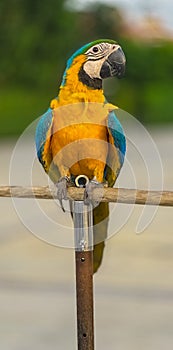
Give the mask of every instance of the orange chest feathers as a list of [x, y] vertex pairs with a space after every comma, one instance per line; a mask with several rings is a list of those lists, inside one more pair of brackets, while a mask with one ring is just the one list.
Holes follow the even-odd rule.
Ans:
[[[59, 167], [63, 164], [64, 168], [70, 169], [70, 174], [77, 175], [84, 174], [91, 178], [95, 177], [96, 170], [105, 168], [108, 151], [108, 141], [107, 128], [103, 116], [101, 116], [101, 119], [96, 121], [90, 117], [90, 121], [85, 113], [82, 119], [80, 116], [80, 123], [78, 117], [74, 117], [75, 113], [73, 113], [73, 118], [65, 116], [59, 118], [55, 115], [53, 126], [53, 133], [51, 141], [51, 147], [53, 158], [54, 163]], [[103, 170], [100, 176], [100, 181], [104, 180], [103, 179]], [[89, 114], [92, 116], [92, 113]]]

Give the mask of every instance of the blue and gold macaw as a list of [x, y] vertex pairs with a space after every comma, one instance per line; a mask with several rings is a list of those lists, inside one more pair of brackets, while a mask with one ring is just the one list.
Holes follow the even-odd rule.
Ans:
[[[102, 183], [106, 183], [112, 187], [116, 180], [124, 161], [126, 149], [126, 142], [122, 127], [116, 116], [115, 112], [118, 107], [112, 105], [107, 102], [103, 92], [102, 83], [103, 79], [116, 76], [120, 78], [124, 75], [125, 67], [125, 56], [121, 48], [116, 41], [105, 39], [101, 39], [90, 43], [84, 46], [74, 53], [68, 61], [57, 97], [51, 101], [50, 106], [46, 113], [42, 116], [38, 124], [36, 132], [36, 146], [38, 158], [46, 172], [57, 186], [58, 192], [58, 196], [62, 205], [62, 199], [66, 194], [66, 189], [69, 182], [75, 184], [75, 179], [80, 175], [86, 175], [90, 181], [86, 188], [85, 201], [88, 197], [92, 186], [96, 186]], [[107, 231], [109, 214], [109, 204], [102, 202], [93, 209], [94, 241], [94, 250], [93, 254], [94, 262], [94, 273], [101, 264]]]

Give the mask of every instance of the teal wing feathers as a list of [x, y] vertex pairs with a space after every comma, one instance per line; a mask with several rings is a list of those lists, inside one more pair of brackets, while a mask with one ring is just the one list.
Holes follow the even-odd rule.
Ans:
[[[39, 121], [36, 129], [36, 133], [35, 138], [37, 155], [40, 162], [44, 168], [45, 170], [47, 167], [46, 160], [44, 160], [44, 150], [48, 135], [48, 133], [50, 130], [52, 126], [53, 119], [52, 110], [49, 108], [46, 113], [44, 113], [41, 117]], [[50, 154], [49, 155], [51, 158], [51, 154], [50, 147], [48, 150]]]
[[49, 108], [46, 113], [43, 114], [40, 119], [37, 126], [36, 131], [35, 139], [36, 145], [36, 149], [38, 158], [44, 169], [49, 175], [53, 182], [57, 182], [59, 180], [60, 176], [58, 169], [54, 163], [53, 160], [51, 149], [51, 139], [52, 133], [53, 115], [52, 110], [53, 109]]
[[[104, 176], [107, 181], [109, 186], [113, 186], [118, 176], [122, 166], [124, 162], [124, 159], [126, 151], [126, 141], [123, 129], [121, 124], [116, 115], [114, 111], [111, 111], [108, 116], [107, 129], [108, 127], [108, 136], [110, 144], [112, 144], [109, 148], [109, 150], [107, 160], [107, 164], [105, 168], [105, 172]], [[111, 140], [113, 140], [113, 145], [111, 141]]]

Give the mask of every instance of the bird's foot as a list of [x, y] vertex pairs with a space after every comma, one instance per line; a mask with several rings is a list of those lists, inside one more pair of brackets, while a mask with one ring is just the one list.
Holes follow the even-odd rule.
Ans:
[[60, 178], [59, 181], [55, 184], [57, 188], [57, 196], [61, 207], [64, 212], [65, 212], [65, 210], [63, 204], [63, 199], [67, 199], [67, 189], [69, 184], [70, 186], [70, 178], [68, 176], [64, 176]]
[[[86, 186], [85, 188], [84, 195], [84, 204], [87, 205], [91, 204], [95, 207], [99, 204], [101, 199], [103, 195], [103, 188], [108, 186], [106, 185], [108, 184], [99, 182], [95, 179], [92, 179], [94, 180], [89, 181]], [[99, 194], [97, 201], [93, 199], [93, 193], [95, 189], [99, 189], [98, 188], [100, 189]]]

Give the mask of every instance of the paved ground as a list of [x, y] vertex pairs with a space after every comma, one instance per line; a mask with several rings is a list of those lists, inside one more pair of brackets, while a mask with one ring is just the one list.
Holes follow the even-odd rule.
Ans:
[[[173, 348], [173, 217], [172, 208], [159, 208], [151, 224], [142, 234], [136, 235], [135, 229], [142, 207], [136, 206], [127, 223], [118, 234], [112, 237], [107, 243], [102, 266], [95, 278], [95, 293], [96, 349], [143, 350], [168, 350]], [[0, 349], [7, 350], [21, 350], [40, 349], [44, 350], [67, 349], [76, 349], [75, 291], [74, 286], [74, 261], [73, 250], [55, 247], [45, 243], [31, 234], [20, 221], [15, 211], [11, 200], [0, 198], [0, 330]], [[172, 130], [164, 128], [160, 130], [153, 130], [152, 135], [157, 144], [163, 162], [164, 174], [164, 189], [173, 189], [172, 175], [173, 169], [172, 155], [173, 145]], [[9, 164], [10, 158], [15, 142], [11, 140], [5, 140], [0, 142], [0, 159], [1, 165], [0, 184], [8, 184]], [[144, 175], [138, 159], [134, 155], [133, 164], [133, 170], [138, 178], [138, 187], [145, 185]], [[128, 183], [127, 172], [122, 177], [121, 185]], [[39, 183], [35, 177], [35, 183], [41, 184], [40, 176], [42, 172], [38, 174]], [[31, 148], [31, 143], [29, 139], [24, 146]], [[155, 178], [157, 183], [159, 175], [156, 168]], [[123, 206], [120, 206], [120, 213], [125, 210]], [[25, 164], [23, 157], [20, 164]], [[35, 214], [30, 210], [30, 217]], [[148, 149], [148, 155], [150, 158], [150, 150]], [[152, 162], [156, 162], [153, 157]]]

